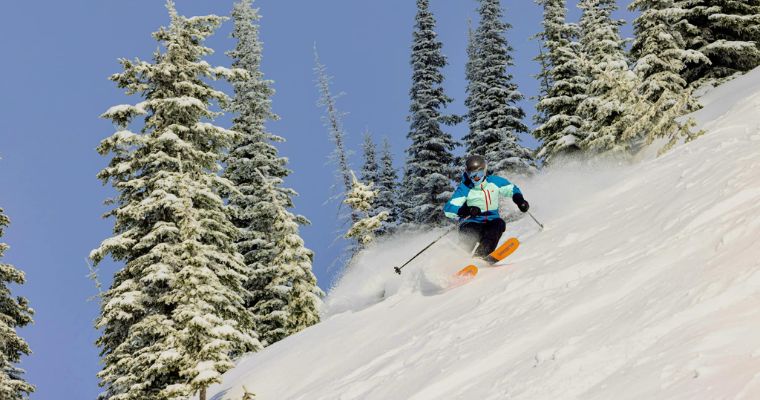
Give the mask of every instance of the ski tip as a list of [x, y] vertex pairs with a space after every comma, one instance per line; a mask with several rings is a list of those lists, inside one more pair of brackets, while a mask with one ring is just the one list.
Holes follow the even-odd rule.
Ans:
[[478, 267], [474, 265], [468, 265], [456, 273], [457, 278], [458, 277], [474, 277], [478, 272]]
[[469, 265], [459, 271], [451, 277], [448, 288], [445, 290], [449, 290], [463, 285], [472, 280], [476, 276], [478, 271], [478, 267], [474, 265]]

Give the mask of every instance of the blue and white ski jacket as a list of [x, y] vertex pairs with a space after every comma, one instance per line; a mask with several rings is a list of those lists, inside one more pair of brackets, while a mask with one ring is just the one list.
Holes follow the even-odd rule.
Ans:
[[469, 218], [468, 222], [484, 223], [490, 219], [500, 218], [499, 211], [499, 203], [501, 196], [505, 196], [511, 199], [514, 194], [521, 193], [520, 189], [508, 180], [499, 176], [489, 175], [484, 179], [482, 183], [476, 185], [465, 173], [462, 180], [452, 197], [445, 205], [443, 210], [446, 216], [453, 219], [459, 218], [457, 213], [462, 206], [466, 204], [471, 207], [475, 206], [480, 208], [482, 214], [476, 217]]

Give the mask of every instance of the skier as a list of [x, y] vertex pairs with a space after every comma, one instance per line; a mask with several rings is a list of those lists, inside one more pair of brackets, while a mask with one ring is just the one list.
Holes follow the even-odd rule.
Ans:
[[524, 198], [519, 188], [508, 180], [504, 178], [487, 174], [487, 161], [480, 155], [471, 155], [466, 160], [462, 181], [453, 195], [444, 207], [444, 212], [447, 217], [454, 219], [458, 218], [462, 221], [459, 230], [471, 248], [476, 242], [480, 243], [475, 254], [480, 257], [485, 257], [494, 251], [503, 233], [506, 229], [506, 224], [499, 214], [499, 201], [501, 196], [511, 197], [513, 201], [523, 213], [529, 211], [529, 204]]

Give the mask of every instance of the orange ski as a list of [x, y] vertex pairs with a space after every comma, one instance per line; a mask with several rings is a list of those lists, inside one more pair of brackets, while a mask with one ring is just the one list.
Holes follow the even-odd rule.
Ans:
[[519, 246], [519, 241], [515, 237], [510, 238], [504, 243], [489, 254], [489, 258], [493, 258], [492, 264], [496, 262], [500, 261], [504, 259], [516, 251]]
[[473, 265], [469, 265], [458, 272], [451, 278], [448, 290], [462, 285], [468, 282], [476, 276], [478, 272], [477, 266]]
[[468, 266], [464, 268], [456, 273], [456, 276], [462, 278], [469, 278], [473, 277], [478, 273], [478, 269], [477, 266], [473, 265], [468, 265]]

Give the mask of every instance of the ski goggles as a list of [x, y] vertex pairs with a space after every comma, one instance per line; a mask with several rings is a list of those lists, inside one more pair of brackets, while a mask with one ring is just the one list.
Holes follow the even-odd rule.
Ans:
[[473, 181], [475, 182], [479, 182], [484, 179], [486, 173], [485, 169], [481, 169], [470, 172], [467, 173], [469, 178]]

